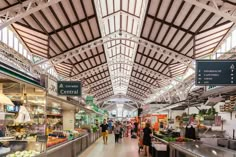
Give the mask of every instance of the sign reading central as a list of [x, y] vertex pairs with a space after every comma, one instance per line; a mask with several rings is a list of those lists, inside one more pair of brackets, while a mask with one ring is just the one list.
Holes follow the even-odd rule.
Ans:
[[80, 96], [82, 95], [81, 88], [81, 82], [79, 81], [58, 81], [57, 83], [58, 95], [61, 96]]

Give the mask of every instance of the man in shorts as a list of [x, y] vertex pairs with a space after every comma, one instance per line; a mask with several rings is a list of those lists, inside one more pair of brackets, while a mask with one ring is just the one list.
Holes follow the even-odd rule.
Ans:
[[108, 125], [106, 119], [104, 119], [103, 124], [100, 125], [100, 127], [102, 131], [102, 133], [104, 144], [107, 144], [108, 138]]

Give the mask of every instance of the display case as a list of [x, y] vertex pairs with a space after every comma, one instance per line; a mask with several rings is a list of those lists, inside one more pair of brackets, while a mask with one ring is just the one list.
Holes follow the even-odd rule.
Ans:
[[201, 143], [202, 142], [191, 142], [187, 143], [171, 143], [170, 146], [170, 157], [234, 157], [236, 156], [236, 152], [231, 150], [219, 147], [216, 147]]
[[23, 81], [4, 75], [0, 73], [0, 95], [1, 93], [0, 103], [0, 156], [9, 156], [13, 157], [28, 156], [38, 156], [46, 151], [46, 141], [39, 141], [37, 140], [39, 136], [45, 136], [45, 128], [46, 130], [45, 117], [46, 101], [45, 97], [46, 93], [44, 89], [39, 86], [34, 86]]

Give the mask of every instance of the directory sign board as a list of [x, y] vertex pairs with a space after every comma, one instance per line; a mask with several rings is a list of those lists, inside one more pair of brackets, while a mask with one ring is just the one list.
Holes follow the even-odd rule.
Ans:
[[58, 96], [81, 96], [82, 92], [81, 87], [82, 86], [80, 81], [58, 81], [57, 84], [57, 88]]
[[196, 65], [195, 80], [195, 84], [201, 86], [213, 86], [211, 85], [218, 86], [232, 86], [236, 85], [236, 60], [196, 60]]

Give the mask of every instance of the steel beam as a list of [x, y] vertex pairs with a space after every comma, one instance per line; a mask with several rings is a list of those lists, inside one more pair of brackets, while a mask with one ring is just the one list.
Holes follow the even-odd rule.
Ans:
[[110, 77], [109, 76], [105, 78], [103, 78], [100, 80], [93, 83], [90, 83], [87, 85], [83, 87], [91, 87], [89, 88], [96, 86], [97, 86], [106, 82], [110, 80]]
[[27, 16], [45, 8], [56, 3], [60, 2], [62, 0], [28, 0], [23, 2], [8, 8], [1, 11], [0, 12], [0, 17], [2, 21], [1, 20], [0, 26], [0, 30], [9, 25]]
[[105, 68], [108, 68], [108, 66], [105, 62], [105, 64], [103, 64], [99, 66], [93, 68], [84, 72], [77, 74], [72, 77], [68, 77], [64, 79], [70, 80], [71, 79], [72, 80], [77, 79], [75, 80], [80, 80], [82, 78], [86, 77], [87, 75], [94, 74], [97, 72], [103, 71]]
[[107, 20], [117, 15], [119, 16], [120, 15], [128, 17], [126, 16], [128, 16], [135, 20], [136, 21], [140, 21], [140, 18], [139, 17], [129, 13], [130, 12], [126, 12], [122, 10], [120, 10], [116, 12], [109, 15], [109, 14], [106, 16], [102, 17], [103, 22], [105, 20]]
[[77, 55], [92, 49], [96, 47], [104, 44], [111, 41], [121, 40], [125, 40], [134, 42], [140, 45], [152, 50], [165, 56], [175, 60], [191, 68], [193, 68], [189, 63], [193, 61], [193, 59], [184, 55], [170, 50], [146, 40], [138, 37], [124, 38], [111, 38], [111, 33], [110, 35], [86, 44], [82, 46], [78, 47], [66, 52], [59, 55], [55, 57], [53, 57], [48, 60], [42, 61], [35, 64], [35, 66], [38, 65], [42, 64], [46, 62], [51, 62], [54, 64], [51, 66], [49, 66], [47, 70], [52, 67], [64, 61]]
[[[217, 4], [216, 1], [212, 0], [211, 0], [213, 5], [211, 6], [212, 5], [208, 5], [204, 2], [206, 1], [190, 0], [183, 0], [191, 4], [206, 10], [210, 12], [214, 13], [219, 16], [224, 18], [225, 19], [233, 22], [236, 23], [236, 19], [235, 12], [236, 7], [232, 5], [232, 8], [230, 8], [223, 10], [224, 9], [224, 6], [220, 7], [223, 8], [223, 9], [220, 9]], [[224, 4], [222, 0], [221, 5]]]
[[143, 104], [143, 103], [128, 96], [123, 94], [116, 94], [118, 95], [113, 95], [107, 98], [103, 99], [100, 100], [99, 103], [106, 101], [113, 98], [120, 98], [120, 97], [129, 99], [135, 102], [139, 102], [139, 103]]

